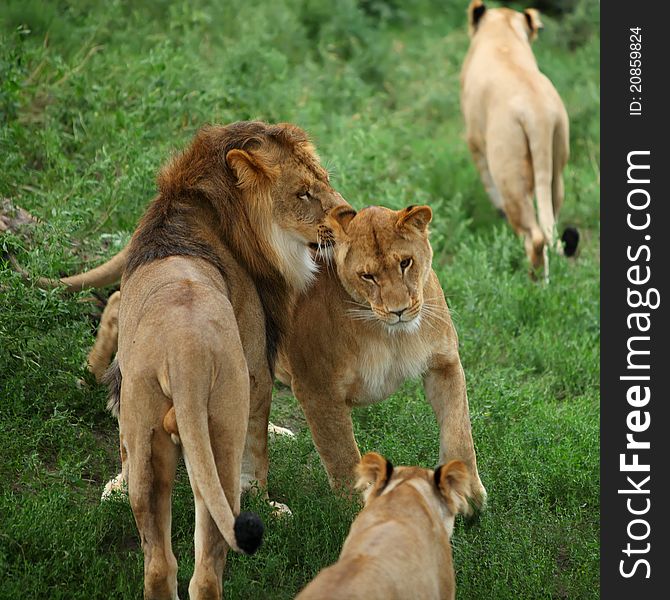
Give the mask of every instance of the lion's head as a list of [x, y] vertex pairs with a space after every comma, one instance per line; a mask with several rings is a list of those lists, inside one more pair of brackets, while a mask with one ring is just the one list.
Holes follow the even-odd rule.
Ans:
[[303, 130], [291, 124], [281, 124], [267, 128], [264, 136], [248, 141], [243, 148], [230, 150], [226, 155], [226, 160], [236, 175], [238, 187], [251, 203], [262, 208], [265, 201], [271, 204], [271, 220], [263, 223], [262, 227], [279, 261], [280, 270], [294, 287], [302, 289], [311, 281], [317, 269], [311, 250], [326, 242], [329, 236], [323, 224], [326, 213], [336, 206], [346, 204], [342, 197], [330, 185], [328, 173], [321, 165], [314, 147]]
[[254, 273], [266, 273], [270, 264], [280, 271], [291, 287], [301, 289], [311, 281], [317, 268], [310, 250], [329, 238], [323, 223], [326, 213], [337, 205], [347, 205], [343, 198], [330, 185], [328, 173], [321, 165], [314, 148], [303, 129], [291, 124], [272, 125], [256, 122], [241, 122], [226, 126], [209, 126], [200, 130], [191, 146], [168, 165], [159, 176], [159, 188], [163, 196], [193, 191], [207, 198], [213, 205], [219, 217], [223, 238]]
[[350, 310], [353, 318], [382, 323], [390, 333], [411, 332], [418, 330], [424, 308], [424, 287], [431, 271], [432, 250], [428, 237], [428, 225], [432, 218], [432, 210], [427, 206], [411, 206], [399, 211], [377, 206], [365, 208], [357, 214], [352, 208], [342, 206], [333, 210], [325, 221], [333, 231], [335, 242], [335, 261], [339, 278], [344, 288], [359, 306]]
[[495, 23], [511, 29], [516, 32], [520, 39], [526, 39], [530, 42], [535, 40], [540, 29], [544, 28], [538, 9], [528, 8], [522, 12], [518, 12], [512, 9], [506, 8], [498, 8], [488, 9], [482, 0], [472, 0], [468, 8], [468, 25], [470, 37], [474, 36], [483, 24], [491, 24]]
[[[438, 499], [439, 512], [444, 519], [444, 525], [450, 538], [452, 533], [456, 514], [470, 515], [473, 511], [470, 502], [473, 496], [472, 487], [472, 476], [465, 464], [459, 460], [452, 460], [432, 470], [414, 466], [406, 466], [394, 467], [386, 458], [375, 452], [368, 452], [362, 458], [356, 469], [358, 477], [356, 488], [362, 491], [366, 508], [376, 503], [381, 496], [386, 496], [385, 507], [389, 507], [391, 498], [399, 498], [399, 502], [406, 503], [408, 497], [403, 495], [402, 488], [408, 484], [413, 485], [415, 491], [425, 495], [423, 500]], [[409, 498], [419, 498], [414, 492]]]

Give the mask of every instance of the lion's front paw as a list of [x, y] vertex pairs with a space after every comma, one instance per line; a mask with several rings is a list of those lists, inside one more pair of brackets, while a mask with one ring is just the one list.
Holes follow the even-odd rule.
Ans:
[[469, 500], [469, 503], [472, 509], [470, 516], [466, 518], [466, 522], [471, 526], [478, 522], [480, 517], [487, 507], [487, 502], [488, 494], [478, 476], [476, 482], [473, 482], [472, 489], [472, 494]]

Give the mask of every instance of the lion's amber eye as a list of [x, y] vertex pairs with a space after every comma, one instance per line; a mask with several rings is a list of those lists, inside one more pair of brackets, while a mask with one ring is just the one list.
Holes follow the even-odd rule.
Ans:
[[412, 262], [413, 262], [411, 258], [405, 258], [400, 262], [400, 266], [403, 272], [407, 270], [412, 264]]
[[309, 191], [304, 191], [297, 194], [298, 198], [304, 201], [306, 201], [310, 199], [312, 197]]
[[369, 273], [363, 273], [359, 275], [363, 280], [374, 283], [376, 283], [375, 276]]

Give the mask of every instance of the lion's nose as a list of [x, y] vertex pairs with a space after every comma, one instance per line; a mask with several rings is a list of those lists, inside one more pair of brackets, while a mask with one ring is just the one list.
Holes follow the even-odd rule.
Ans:
[[391, 313], [396, 315], [400, 318], [405, 311], [407, 309], [402, 309], [400, 310], [390, 311]]

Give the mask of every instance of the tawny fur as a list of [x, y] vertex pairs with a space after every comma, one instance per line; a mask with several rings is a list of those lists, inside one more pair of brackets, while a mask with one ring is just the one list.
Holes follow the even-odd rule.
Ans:
[[[423, 377], [426, 396], [434, 411], [440, 427], [440, 462], [456, 458], [465, 461], [474, 476], [474, 497], [479, 505], [484, 505], [486, 493], [478, 475], [471, 430], [465, 380], [458, 352], [458, 339], [440, 283], [431, 267], [432, 255], [427, 228], [431, 213], [429, 207], [415, 207], [401, 212], [374, 206], [357, 214], [349, 208], [336, 209], [327, 221], [335, 233], [335, 266], [324, 267], [309, 290], [298, 297], [289, 331], [280, 352], [276, 370], [277, 377], [292, 388], [304, 411], [317, 449], [334, 487], [351, 488], [360, 454], [354, 437], [351, 416], [352, 407], [380, 401], [393, 394], [407, 378]], [[378, 274], [380, 289], [360, 278], [360, 274], [369, 272]], [[400, 318], [414, 317], [409, 321], [391, 324], [398, 317], [388, 311], [411, 306]], [[404, 274], [400, 267], [400, 260], [411, 256], [412, 263]]]
[[440, 429], [440, 462], [457, 459], [464, 461], [473, 475], [473, 494], [478, 504], [484, 505], [486, 493], [478, 474], [473, 442], [464, 374], [459, 357], [457, 336], [441, 286], [431, 265], [432, 251], [428, 236], [428, 224], [433, 216], [429, 207], [419, 206], [396, 211], [381, 207], [370, 207], [357, 213], [346, 207], [334, 210], [326, 221], [335, 238], [335, 268], [322, 269], [312, 287], [297, 300], [290, 332], [283, 344], [277, 371], [290, 384], [305, 413], [317, 449], [333, 486], [351, 487], [360, 455], [354, 436], [351, 415], [352, 407], [381, 401], [397, 390], [407, 378], [423, 377], [425, 394], [435, 413]]
[[456, 514], [468, 512], [468, 499], [471, 493], [470, 473], [461, 461], [452, 461], [435, 471], [416, 467], [390, 467], [386, 460], [376, 453], [367, 453], [358, 467], [359, 487], [364, 489], [365, 506], [352, 525], [341, 552], [338, 562], [320, 572], [314, 580], [297, 596], [297, 600], [404, 600], [417, 597], [423, 600], [453, 600], [455, 596], [455, 580], [450, 540]]
[[[487, 9], [480, 0], [473, 0], [467, 10], [471, 43], [461, 71], [461, 106], [465, 121], [468, 145], [485, 187], [494, 205], [503, 211], [517, 234], [523, 238], [532, 273], [543, 267], [545, 278], [549, 275], [547, 248], [554, 246], [560, 254], [563, 246], [556, 244], [555, 228], [564, 195], [563, 170], [569, 158], [569, 125], [567, 113], [559, 95], [549, 79], [540, 72], [531, 48], [531, 43], [542, 26], [538, 11], [529, 8], [523, 13], [505, 8]], [[537, 212], [533, 198], [537, 197]]]
[[[118, 364], [122, 375], [119, 422], [123, 468], [130, 500], [145, 554], [144, 585], [146, 598], [176, 598], [177, 566], [170, 542], [170, 497], [180, 447], [184, 455], [196, 502], [195, 569], [189, 588], [190, 598], [220, 598], [222, 591], [222, 576], [228, 546], [243, 550], [233, 522], [240, 506], [240, 485], [243, 455], [249, 478], [267, 485], [267, 434], [274, 356], [286, 328], [292, 292], [303, 287], [305, 276], [273, 242], [272, 231], [277, 226], [288, 236], [302, 241], [305, 256], [309, 255], [309, 244], [318, 243], [318, 230], [328, 210], [345, 202], [332, 188], [304, 132], [291, 124], [272, 126], [256, 122], [203, 128], [190, 146], [163, 169], [158, 180], [159, 193], [140, 222], [128, 248], [118, 316]], [[174, 408], [174, 424], [165, 416]], [[181, 447], [172, 441], [177, 429]]]

